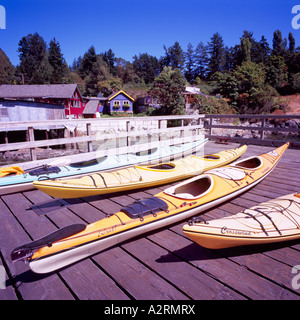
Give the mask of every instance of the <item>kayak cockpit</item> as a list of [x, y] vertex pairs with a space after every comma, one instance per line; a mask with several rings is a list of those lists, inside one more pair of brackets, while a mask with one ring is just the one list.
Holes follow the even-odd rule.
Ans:
[[211, 154], [213, 155], [205, 155], [203, 158], [207, 160], [219, 160], [220, 158], [220, 156], [216, 155]]
[[164, 163], [166, 164], [161, 164], [150, 166], [148, 166], [149, 169], [160, 170], [171, 170], [175, 168], [175, 165], [171, 163]]
[[103, 156], [95, 159], [79, 162], [74, 163], [70, 164], [70, 167], [79, 168], [81, 168], [93, 166], [97, 165], [102, 162], [106, 160], [107, 158], [107, 156]]
[[147, 170], [154, 171], [167, 171], [174, 170], [176, 166], [175, 164], [171, 163], [160, 163], [162, 164], [158, 164], [146, 166], [136, 166], [136, 168]]
[[154, 148], [150, 149], [144, 150], [134, 153], [135, 156], [141, 156], [152, 155], [158, 151], [158, 148]]
[[164, 191], [164, 193], [183, 199], [190, 199], [188, 200], [196, 199], [202, 197], [211, 191], [212, 187], [213, 189], [214, 182], [211, 176], [209, 175], [204, 175], [202, 176], [193, 178], [178, 185], [169, 188]]
[[244, 169], [248, 169], [255, 170], [261, 167], [263, 163], [260, 157], [256, 156], [257, 157], [251, 157], [244, 159], [240, 160], [236, 162], [231, 165], [232, 167], [236, 167]]

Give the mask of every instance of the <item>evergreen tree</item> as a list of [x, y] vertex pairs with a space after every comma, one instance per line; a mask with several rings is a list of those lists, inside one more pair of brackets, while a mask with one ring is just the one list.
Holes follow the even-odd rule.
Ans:
[[79, 74], [83, 79], [89, 75], [93, 70], [93, 66], [97, 61], [97, 57], [96, 52], [94, 46], [91, 46], [88, 50], [84, 55], [80, 62], [80, 65], [78, 71]]
[[135, 55], [133, 58], [133, 64], [132, 62], [133, 69], [137, 76], [143, 80], [146, 84], [152, 83], [154, 80], [156, 76], [158, 76], [160, 69], [160, 65], [158, 60], [156, 57], [146, 54], [148, 53], [142, 53], [144, 54], [139, 54], [139, 56]]
[[224, 68], [225, 72], [229, 72], [233, 71], [238, 64], [238, 60], [237, 58], [239, 54], [240, 49], [240, 45], [236, 45], [233, 47], [228, 48], [226, 45], [225, 50], [225, 55], [224, 60], [225, 60], [224, 64]]
[[99, 90], [99, 82], [101, 82], [107, 80], [111, 78], [111, 74], [110, 74], [108, 65], [107, 64], [103, 59], [101, 55], [97, 55], [99, 56], [96, 56], [96, 60], [92, 65], [91, 63], [89, 74], [84, 78], [86, 85], [86, 94], [90, 96], [95, 96], [98, 94]]
[[272, 55], [277, 56], [284, 56], [286, 52], [286, 43], [282, 38], [282, 34], [280, 30], [276, 30], [273, 35], [273, 46]]
[[123, 83], [128, 83], [130, 82], [135, 83], [139, 83], [143, 81], [144, 80], [140, 78], [135, 71], [132, 63], [121, 58], [117, 58], [116, 61], [116, 67], [117, 77], [121, 79]]
[[1, 48], [0, 50], [0, 85], [3, 84], [8, 84], [12, 83], [13, 78], [15, 69], [13, 65], [11, 63], [9, 59], [5, 53]]
[[[239, 65], [240, 65], [245, 61], [251, 61], [257, 63], [261, 62], [260, 59], [260, 44], [255, 39], [252, 32], [245, 30], [243, 33], [241, 40], [241, 49], [239, 59]], [[250, 60], [249, 57], [245, 57], [245, 51], [246, 50], [245, 45], [250, 47]], [[246, 53], [247, 54], [249, 54], [249, 52]], [[249, 44], [250, 41], [250, 46]]]
[[193, 47], [193, 46], [190, 42], [187, 47], [187, 51], [185, 54], [185, 74], [186, 80], [190, 83], [192, 83], [195, 78], [195, 53]]
[[247, 61], [251, 61], [251, 46], [252, 46], [250, 41], [249, 38], [244, 38], [240, 40], [242, 41], [241, 42], [240, 47], [241, 57], [242, 63]]
[[214, 73], [219, 72], [223, 72], [224, 70], [224, 63], [225, 65], [224, 55], [225, 51], [223, 39], [219, 33], [215, 33], [212, 37], [210, 42], [208, 44], [208, 51], [209, 55], [208, 66], [208, 76], [211, 77]]
[[51, 83], [56, 84], [62, 83], [64, 78], [67, 73], [68, 68], [66, 64], [65, 60], [61, 51], [60, 45], [58, 41], [54, 38], [50, 41], [49, 45], [49, 49], [48, 60], [52, 68], [51, 81]]
[[207, 48], [202, 41], [197, 46], [195, 52], [195, 78], [198, 77], [201, 79], [205, 79], [207, 70], [208, 58]]
[[114, 53], [110, 48], [109, 50], [105, 52], [102, 54], [101, 55], [103, 59], [107, 64], [109, 68], [111, 74], [114, 76], [116, 75], [116, 68], [115, 64], [116, 62], [116, 58]]
[[37, 84], [50, 83], [51, 71], [52, 73], [51, 67], [48, 61], [48, 54], [46, 44], [43, 38], [37, 33], [33, 34], [30, 34], [20, 40], [18, 49], [20, 61], [19, 71], [24, 75], [26, 80], [25, 82], [29, 84]]
[[290, 31], [289, 33], [289, 38], [288, 36], [289, 42], [289, 51], [290, 55], [292, 53], [294, 53], [295, 49], [295, 39], [292, 33]]
[[179, 43], [177, 42], [175, 42], [175, 43], [172, 47], [166, 48], [166, 46], [164, 46], [165, 53], [165, 57], [162, 58], [162, 65], [165, 66], [169, 66], [175, 69], [176, 68], [180, 70], [183, 70], [185, 58], [184, 60], [184, 53]]
[[76, 71], [78, 72], [82, 58], [80, 55], [77, 59], [75, 57], [72, 64], [70, 67], [71, 72], [72, 71]]
[[270, 47], [265, 37], [263, 35], [259, 43], [258, 50], [257, 60], [254, 62], [259, 63], [266, 63], [271, 51]]

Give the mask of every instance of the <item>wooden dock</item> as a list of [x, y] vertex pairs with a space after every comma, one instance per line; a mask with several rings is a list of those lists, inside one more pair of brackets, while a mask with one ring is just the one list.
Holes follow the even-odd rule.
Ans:
[[[79, 199], [61, 200], [54, 199], [37, 190], [1, 196], [0, 203], [0, 300], [171, 300], [245, 300], [249, 299], [262, 300], [269, 299], [280, 300], [291, 299], [300, 300], [300, 289], [295, 286], [293, 267], [300, 264], [300, 240], [278, 244], [220, 250], [212, 250], [204, 249], [187, 238], [182, 232], [182, 226], [185, 221], [126, 242], [54, 273], [41, 275], [32, 273], [26, 264], [20, 262], [12, 264], [9, 259], [10, 252], [15, 247], [39, 238], [58, 229], [74, 223], [91, 223], [111, 213], [117, 212], [123, 206], [139, 198], [149, 197], [167, 186], [139, 191], [135, 191], [104, 196], [97, 196]], [[204, 217], [208, 219], [234, 214], [252, 205], [283, 195], [300, 191], [300, 150], [288, 149], [276, 168], [266, 179], [249, 191], [234, 199], [204, 213]], [[237, 144], [221, 145], [210, 141], [205, 147], [205, 154], [237, 146]], [[261, 154], [273, 148], [250, 145], [244, 157]]]

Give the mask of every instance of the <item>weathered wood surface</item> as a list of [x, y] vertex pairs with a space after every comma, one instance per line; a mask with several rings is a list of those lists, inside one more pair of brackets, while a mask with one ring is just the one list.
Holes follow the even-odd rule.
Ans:
[[[0, 265], [4, 266], [6, 271], [5, 289], [0, 289], [0, 300], [18, 299], [31, 300], [77, 299], [120, 300], [189, 300], [212, 299], [220, 300], [269, 299], [280, 300], [291, 299], [300, 300], [300, 289], [293, 289], [292, 280], [295, 275], [291, 273], [293, 266], [300, 264], [300, 240], [286, 243], [251, 247], [244, 247], [222, 250], [210, 250], [200, 247], [182, 234], [182, 226], [185, 221], [126, 242], [51, 274], [40, 275], [32, 273], [25, 264], [20, 262], [13, 264], [8, 260], [11, 250], [17, 246], [38, 238], [72, 223], [90, 223], [102, 218], [107, 214], [115, 212], [135, 199], [155, 194], [166, 186], [141, 191], [58, 201], [37, 190], [2, 196], [0, 200]], [[276, 168], [265, 180], [246, 193], [203, 214], [207, 219], [230, 215], [263, 201], [300, 190], [300, 151], [288, 149]], [[235, 144], [225, 146], [209, 142], [205, 147], [205, 153], [211, 153], [227, 148], [233, 148]], [[272, 149], [268, 147], [249, 146], [244, 157], [259, 154]], [[30, 208], [34, 205], [39, 205], [43, 210], [39, 215]], [[48, 203], [48, 207], [43, 204]]]

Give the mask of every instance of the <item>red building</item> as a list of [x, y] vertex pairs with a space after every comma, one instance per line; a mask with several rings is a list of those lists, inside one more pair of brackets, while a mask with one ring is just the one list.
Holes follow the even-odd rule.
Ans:
[[0, 99], [7, 99], [22, 100], [57, 105], [64, 105], [66, 118], [82, 118], [82, 114], [85, 107], [85, 101], [82, 96], [78, 87], [77, 84], [57, 84], [55, 85], [0, 85]]

